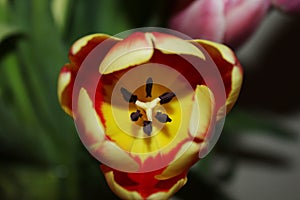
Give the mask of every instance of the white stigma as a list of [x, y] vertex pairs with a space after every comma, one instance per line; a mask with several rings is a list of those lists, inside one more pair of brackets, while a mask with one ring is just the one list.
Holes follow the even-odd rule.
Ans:
[[160, 98], [156, 98], [150, 102], [143, 102], [138, 100], [134, 103], [139, 107], [142, 108], [146, 113], [148, 121], [152, 121], [152, 119], [153, 109], [157, 106], [161, 99]]

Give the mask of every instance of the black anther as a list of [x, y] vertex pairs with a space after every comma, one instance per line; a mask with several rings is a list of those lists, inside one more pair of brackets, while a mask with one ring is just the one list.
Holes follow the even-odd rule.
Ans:
[[152, 129], [152, 122], [150, 121], [144, 121], [143, 124], [143, 129], [144, 133], [146, 133], [149, 137], [151, 135]]
[[160, 113], [162, 112], [157, 112], [156, 116], [155, 117], [158, 121], [162, 123], [170, 122], [173, 120], [170, 118], [169, 117], [167, 114]]
[[169, 102], [173, 99], [172, 98], [176, 96], [175, 93], [171, 92], [167, 92], [163, 94], [158, 97], [162, 100], [160, 100], [160, 104], [164, 104]]
[[151, 92], [152, 94], [152, 91], [153, 81], [151, 77], [149, 77], [146, 82], [146, 97], [152, 97]]
[[122, 87], [121, 89], [120, 89], [124, 99], [129, 102], [134, 102], [134, 104], [137, 100], [138, 99], [136, 95], [134, 95], [131, 93], [126, 89]]
[[130, 116], [131, 120], [133, 121], [137, 121], [142, 115], [140, 112], [140, 110], [135, 111], [137, 112], [132, 112]]

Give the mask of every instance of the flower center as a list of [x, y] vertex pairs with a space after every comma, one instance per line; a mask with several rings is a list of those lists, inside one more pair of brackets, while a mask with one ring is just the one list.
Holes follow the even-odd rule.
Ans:
[[[171, 122], [172, 120], [167, 114], [160, 112], [162, 111], [158, 111], [154, 114], [154, 110], [160, 105], [168, 103], [176, 96], [173, 92], [166, 92], [162, 94], [150, 101], [146, 101], [146, 102], [139, 100], [137, 95], [135, 95], [128, 91], [126, 88], [122, 87], [120, 90], [123, 96], [124, 100], [130, 103], [134, 103], [137, 108], [138, 109], [130, 114], [131, 121], [136, 122], [140, 122], [138, 121], [142, 120], [143, 129], [144, 133], [150, 136], [152, 132], [153, 120], [153, 116], [155, 116], [155, 117], [159, 123], [164, 123]], [[146, 98], [152, 97], [153, 78], [149, 77], [146, 82], [146, 86], [145, 88]], [[145, 113], [146, 116], [143, 115], [142, 112]]]

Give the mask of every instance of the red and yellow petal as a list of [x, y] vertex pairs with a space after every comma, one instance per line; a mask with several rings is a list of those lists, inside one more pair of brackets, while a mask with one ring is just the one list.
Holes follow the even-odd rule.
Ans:
[[147, 62], [151, 57], [153, 53], [153, 48], [151, 38], [146, 34], [139, 32], [137, 32], [132, 34], [111, 48], [102, 62], [99, 68], [99, 72], [102, 74], [108, 74], [128, 68], [128, 67], [138, 65]]
[[160, 174], [162, 170], [158, 170], [150, 172], [144, 173], [126, 173], [119, 171], [113, 169], [105, 165], [101, 165], [101, 169], [105, 176], [107, 182], [112, 191], [116, 194], [122, 199], [139, 200], [147, 199], [148, 200], [152, 199], [154, 200], [159, 199], [163, 200], [167, 200], [185, 184], [187, 180], [186, 175], [186, 171], [174, 177], [168, 179], [162, 180], [155, 178]]
[[107, 55], [104, 59], [99, 68], [99, 72], [102, 74], [107, 74], [125, 69], [131, 66], [139, 65], [145, 63], [150, 60], [154, 52], [154, 49], [158, 50], [165, 54], [188, 55], [196, 56], [201, 59], [205, 60], [205, 57], [202, 51], [194, 45], [185, 40], [172, 35], [155, 32], [149, 33], [136, 32], [132, 34], [117, 44], [109, 51]]
[[60, 72], [58, 79], [58, 84], [57, 93], [59, 101], [60, 104], [62, 108], [68, 115], [72, 116], [72, 93], [74, 81], [76, 74], [71, 70], [72, 66], [71, 64], [67, 64], [63, 66]]
[[201, 50], [194, 45], [185, 40], [182, 39], [178, 37], [167, 34], [156, 32], [152, 32], [154, 33], [147, 33], [152, 40], [155, 48], [165, 54], [189, 55], [191, 55], [199, 58], [205, 60], [205, 56]]
[[201, 151], [206, 151], [205, 145], [209, 144], [209, 137], [212, 131], [215, 122], [214, 119], [214, 97], [212, 93], [208, 87], [204, 85], [200, 85], [202, 86], [197, 86], [193, 99], [193, 103], [191, 112], [190, 116], [189, 129], [190, 138], [186, 138], [186, 142], [181, 146], [180, 146], [174, 159], [159, 176], [156, 177], [159, 179], [164, 179], [172, 177], [182, 173], [190, 168], [199, 158], [199, 154], [206, 153]]
[[124, 165], [127, 166], [127, 171], [137, 171], [139, 167], [137, 163], [127, 152], [123, 150], [114, 143], [106, 134], [103, 126], [96, 111], [95, 111], [93, 103], [86, 89], [81, 88], [76, 106], [74, 111], [75, 121], [78, 131], [79, 131], [81, 140], [92, 155], [99, 160], [108, 165], [113, 166], [117, 169], [122, 170]]
[[69, 58], [71, 63], [73, 63], [77, 71], [80, 66], [89, 53], [98, 45], [104, 42], [105, 42], [105, 46], [101, 47], [106, 52], [111, 49], [110, 48], [121, 40], [121, 39], [113, 37], [109, 35], [105, 34], [100, 34], [96, 33], [98, 34], [93, 34], [85, 36], [79, 39], [74, 43], [70, 49], [69, 54]]
[[[209, 54], [213, 60], [216, 64], [222, 77], [226, 92], [226, 112], [228, 113], [232, 108], [238, 97], [241, 88], [243, 77], [243, 71], [241, 66], [236, 56], [232, 50], [228, 47], [222, 44], [221, 44], [206, 40], [195, 40], [191, 42], [196, 42], [202, 46]], [[220, 113], [222, 109], [222, 105], [220, 111]]]
[[68, 114], [72, 116], [72, 98], [74, 82], [76, 78], [79, 69], [84, 60], [93, 49], [98, 45], [99, 45], [105, 41], [105, 44], [103, 48], [104, 55], [113, 45], [117, 43], [121, 39], [113, 38], [109, 35], [101, 34], [93, 34], [84, 37], [78, 40], [74, 43], [70, 49], [69, 54], [70, 63], [65, 64], [62, 68], [59, 75], [58, 82], [58, 98], [62, 108]]

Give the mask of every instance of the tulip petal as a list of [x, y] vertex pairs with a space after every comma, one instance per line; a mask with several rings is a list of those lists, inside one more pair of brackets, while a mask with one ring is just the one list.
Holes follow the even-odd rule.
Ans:
[[205, 140], [205, 134], [207, 134], [209, 130], [210, 126], [214, 125], [212, 121], [212, 119], [214, 115], [214, 109], [215, 105], [214, 98], [213, 94], [207, 86], [203, 85], [199, 86], [197, 86], [194, 97], [193, 107], [192, 108], [189, 127], [189, 131], [192, 137], [195, 137], [201, 140]]
[[119, 171], [115, 170], [104, 165], [101, 165], [101, 169], [103, 172], [109, 186], [117, 195], [123, 199], [130, 199], [137, 200], [148, 199], [146, 200], [153, 199], [168, 199], [185, 184], [187, 180], [186, 173], [179, 174], [179, 175], [169, 179], [161, 180], [156, 179], [155, 176], [161, 172], [161, 170], [145, 173], [126, 173]]
[[132, 34], [126, 38], [122, 41], [118, 43], [113, 47], [111, 49], [100, 65], [99, 70], [100, 74], [107, 74], [124, 69], [128, 67], [144, 63], [150, 59], [153, 53], [153, 47], [151, 39], [148, 34], [138, 32]]
[[[216, 64], [222, 77], [224, 84], [226, 92], [226, 112], [228, 113], [231, 109], [236, 101], [241, 88], [242, 82], [242, 68], [236, 57], [234, 53], [231, 49], [224, 45], [209, 41], [205, 40], [193, 40], [200, 44], [209, 54], [213, 60]], [[223, 105], [215, 105], [221, 110]]]
[[[161, 174], [155, 176], [155, 178], [159, 179], [160, 180], [166, 180], [185, 172], [197, 161], [199, 160], [199, 154], [200, 144], [191, 139], [191, 141], [186, 142], [180, 149], [174, 159], [166, 168]], [[200, 142], [200, 140], [197, 141]]]
[[197, 56], [199, 58], [205, 60], [205, 57], [202, 51], [194, 45], [185, 40], [178, 37], [172, 35], [154, 32], [152, 33], [146, 33], [136, 32], [117, 44], [113, 47], [100, 65], [99, 70], [101, 74], [107, 74], [125, 69], [128, 67], [137, 65], [142, 64], [150, 60], [154, 52], [154, 48], [160, 51], [164, 54], [189, 55]]
[[165, 54], [176, 54], [181, 55], [183, 54], [188, 55], [192, 55], [200, 58], [204, 60], [205, 60], [205, 56], [201, 50], [194, 45], [183, 39], [167, 34], [155, 32], [151, 33], [147, 33], [152, 39], [155, 49], [159, 50]]
[[71, 69], [71, 64], [66, 64], [61, 70], [58, 79], [58, 84], [57, 93], [59, 101], [60, 104], [62, 108], [68, 115], [72, 116], [72, 91], [73, 87], [72, 86], [74, 82], [75, 76]]
[[120, 39], [118, 38], [116, 38], [106, 34], [100, 34], [96, 33], [98, 34], [93, 34], [83, 37], [79, 39], [74, 43], [70, 49], [69, 54], [69, 58], [72, 64], [73, 63], [78, 69], [88, 54], [98, 45], [105, 41], [107, 42], [105, 43], [111, 43], [107, 45], [110, 46], [111, 46], [120, 41]]
[[81, 88], [78, 99], [77, 109], [74, 112], [76, 117], [75, 121], [77, 125], [77, 128], [80, 133], [80, 138], [92, 155], [96, 157], [100, 161], [121, 170], [125, 168], [122, 166], [127, 166], [127, 170], [134, 171], [138, 171], [138, 165], [134, 159], [125, 151], [122, 150], [105, 135], [104, 128], [94, 108], [94, 105], [87, 92], [84, 88]]
[[[59, 75], [58, 82], [58, 98], [62, 108], [67, 114], [72, 115], [72, 102], [73, 86], [79, 69], [84, 60], [93, 49], [98, 45], [105, 41], [106, 41], [106, 47], [110, 47], [114, 45], [120, 39], [110, 37], [109, 35], [101, 34], [95, 34], [86, 36], [78, 40], [74, 43], [70, 49], [69, 54], [70, 63], [64, 65], [61, 70]], [[104, 47], [102, 51], [107, 51]]]
[[116, 182], [115, 177], [114, 170], [103, 165], [101, 165], [101, 168], [103, 172], [108, 185], [109, 185], [110, 189], [122, 199], [140, 200], [144, 198], [136, 191], [132, 191], [128, 190], [118, 183]]
[[190, 168], [199, 158], [199, 153], [200, 147], [206, 138], [207, 134], [209, 134], [212, 126], [214, 125], [212, 121], [214, 109], [214, 98], [212, 93], [206, 85], [200, 85], [202, 86], [197, 86], [193, 100], [193, 103], [189, 125], [189, 131], [190, 137], [185, 138], [189, 140], [185, 142], [177, 152], [177, 154], [172, 162], [168, 166], [163, 173], [155, 178], [162, 179], [167, 179], [177, 175]]

